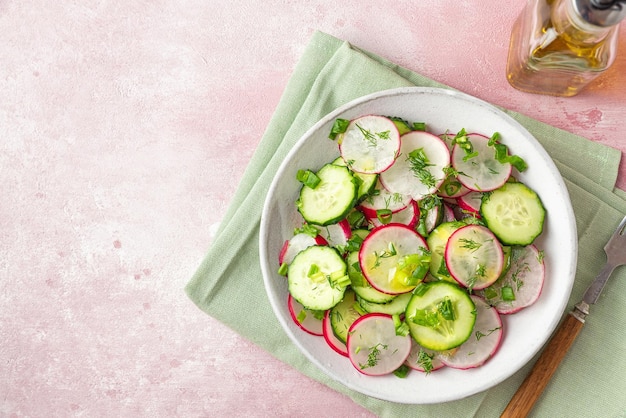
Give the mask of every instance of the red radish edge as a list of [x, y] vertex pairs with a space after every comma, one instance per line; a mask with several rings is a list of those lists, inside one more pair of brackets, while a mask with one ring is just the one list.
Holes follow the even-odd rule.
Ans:
[[[416, 227], [420, 218], [420, 211], [418, 203], [412, 199], [408, 206], [391, 214], [391, 223], [400, 223], [412, 228]], [[367, 221], [375, 227], [378, 227], [383, 225], [378, 218], [376, 212], [368, 209], [363, 212], [366, 217]], [[411, 218], [408, 221], [403, 219], [405, 215]]]
[[[370, 376], [377, 376], [389, 374], [393, 372], [405, 362], [410, 352], [412, 340], [410, 336], [400, 336], [395, 334], [395, 324], [391, 315], [379, 313], [369, 313], [358, 318], [351, 326], [349, 330], [346, 346], [348, 350], [348, 357], [355, 368], [361, 373]], [[357, 329], [366, 322], [375, 318], [379, 318], [387, 321], [393, 333], [393, 338], [403, 339], [404, 337], [405, 341], [400, 341], [400, 346], [403, 342], [408, 345], [405, 347], [397, 347], [392, 350], [393, 355], [398, 355], [391, 364], [381, 370], [372, 371], [380, 362], [370, 368], [361, 368], [359, 362], [353, 357], [360, 352], [358, 349], [352, 350], [353, 342], [358, 334]], [[406, 347], [406, 352], [399, 351]], [[356, 345], [361, 341], [360, 337]], [[390, 344], [386, 340], [385, 345]]]
[[331, 324], [330, 317], [330, 310], [326, 310], [323, 322], [323, 336], [326, 342], [332, 350], [343, 356], [348, 357], [348, 353], [346, 345], [334, 335]]
[[297, 318], [298, 314], [304, 309], [301, 304], [294, 299], [289, 293], [288, 295], [288, 306], [291, 317], [294, 322], [302, 329], [308, 333], [312, 335], [319, 336], [323, 336], [323, 321], [320, 320], [314, 317], [311, 313], [307, 313], [305, 320], [301, 323]]
[[326, 226], [320, 228], [320, 231], [318, 237], [323, 240], [326, 244], [324, 245], [336, 246], [345, 245], [350, 237], [352, 233], [350, 225], [347, 219], [343, 219], [337, 223]]
[[406, 365], [412, 369], [422, 372], [426, 372], [423, 367], [417, 363], [417, 356], [420, 350], [422, 349], [429, 354], [433, 354], [432, 363], [433, 368], [432, 368], [431, 372], [438, 370], [446, 366], [441, 360], [439, 353], [435, 351], [431, 350], [424, 349], [418, 344], [413, 340], [412, 345], [411, 351], [405, 362]]
[[[278, 261], [280, 266], [285, 262], [290, 263], [298, 252], [302, 250], [311, 245], [318, 245], [323, 246], [328, 245], [327, 240], [322, 236], [318, 234], [316, 237], [311, 237], [303, 233], [295, 234], [291, 239], [285, 241], [279, 253]], [[298, 242], [299, 248], [296, 248], [294, 254], [287, 259], [286, 258], [289, 252], [292, 248], [293, 243], [295, 236], [297, 240], [303, 239], [307, 237], [311, 238], [307, 244], [310, 245], [303, 244]]]
[[[523, 290], [534, 289], [535, 292], [530, 299], [521, 304], [505, 302], [492, 303], [496, 309], [501, 314], [513, 314], [518, 312], [523, 309], [528, 307], [535, 303], [539, 298], [543, 290], [543, 286], [545, 282], [545, 265], [542, 260], [539, 264], [540, 271], [537, 279], [540, 282], [533, 287], [527, 285], [520, 288]], [[539, 256], [539, 251], [535, 245], [532, 244], [525, 247], [527, 251], [531, 251], [537, 260]], [[505, 278], [509, 277], [513, 274], [517, 274], [514, 266], [512, 265], [510, 270], [506, 274]], [[524, 274], [527, 267], [521, 267], [516, 271], [520, 271]], [[518, 290], [518, 296], [520, 293]]]
[[501, 345], [503, 334], [502, 321], [500, 315], [495, 308], [491, 306], [481, 297], [474, 295], [470, 295], [477, 308], [477, 313], [476, 322], [470, 339], [457, 348], [441, 355], [441, 361], [448, 367], [465, 370], [481, 366], [495, 354]]
[[471, 213], [479, 219], [481, 218], [480, 211], [481, 202], [482, 196], [482, 192], [474, 191], [470, 191], [470, 192], [461, 196], [456, 199], [457, 204], [461, 209]]

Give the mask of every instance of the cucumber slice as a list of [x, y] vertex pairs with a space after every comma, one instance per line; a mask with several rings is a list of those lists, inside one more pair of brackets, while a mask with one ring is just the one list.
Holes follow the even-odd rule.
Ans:
[[447, 242], [445, 252], [445, 262], [451, 276], [458, 282], [465, 287], [476, 290], [482, 289], [494, 283], [500, 276], [504, 267], [504, 255], [502, 246], [492, 232], [485, 226], [470, 224], [459, 229], [452, 233]]
[[[378, 179], [378, 174], [369, 174], [363, 173], [353, 172], [354, 177], [355, 177], [360, 181], [359, 184], [357, 194], [357, 201], [361, 201], [371, 193], [374, 189], [377, 183]], [[340, 166], [348, 166], [342, 157], [339, 157], [331, 163]]]
[[376, 303], [365, 300], [361, 297], [357, 297], [357, 300], [362, 309], [369, 313], [382, 313], [392, 315], [396, 314], [399, 315], [405, 312], [407, 306], [412, 296], [411, 292], [393, 296], [392, 295], [392, 300], [382, 303]]
[[351, 172], [348, 168], [332, 164], [325, 164], [316, 174], [320, 180], [319, 184], [314, 188], [304, 185], [301, 189], [299, 198], [296, 203], [299, 211], [305, 220], [309, 223], [323, 226], [338, 222], [345, 217], [354, 206], [356, 202], [357, 192], [357, 185]]
[[501, 187], [485, 195], [482, 201], [480, 212], [487, 227], [505, 244], [522, 246], [531, 244], [534, 240], [543, 230], [546, 211], [538, 195], [523, 183], [506, 183]]
[[444, 281], [438, 282], [422, 283], [415, 290], [406, 310], [406, 322], [409, 326], [410, 333], [417, 343], [425, 348], [438, 351], [448, 350], [460, 346], [471, 336], [476, 317], [475, 306], [469, 295], [457, 285]]
[[355, 305], [357, 302], [355, 292], [348, 288], [345, 293], [342, 301], [330, 309], [330, 322], [333, 333], [341, 342], [346, 343], [348, 331], [353, 322], [362, 315], [355, 309]]
[[394, 295], [381, 292], [372, 287], [362, 274], [360, 268], [358, 251], [354, 251], [349, 253], [346, 259], [348, 266], [348, 274], [351, 280], [351, 288], [361, 300], [363, 300], [374, 303], [387, 303], [394, 299]]
[[466, 225], [465, 223], [458, 221], [452, 221], [450, 222], [445, 222], [436, 227], [429, 235], [427, 239], [427, 243], [431, 253], [430, 274], [440, 280], [446, 280], [452, 282], [456, 281], [451, 277], [446, 265], [444, 256], [445, 252], [445, 248], [449, 238], [455, 231]]
[[306, 308], [313, 310], [326, 310], [331, 308], [341, 301], [345, 292], [346, 286], [337, 283], [343, 276], [347, 276], [347, 266], [340, 254], [334, 248], [325, 246], [311, 246], [302, 251], [294, 258], [287, 271], [289, 291], [293, 298]]

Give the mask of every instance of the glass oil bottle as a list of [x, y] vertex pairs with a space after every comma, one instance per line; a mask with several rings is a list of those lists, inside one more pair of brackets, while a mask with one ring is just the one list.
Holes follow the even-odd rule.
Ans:
[[517, 19], [512, 30], [507, 66], [507, 79], [512, 86], [525, 92], [563, 96], [572, 96], [577, 94], [611, 65], [616, 58], [619, 22], [626, 16], [626, 0], [528, 0], [526, 7]]

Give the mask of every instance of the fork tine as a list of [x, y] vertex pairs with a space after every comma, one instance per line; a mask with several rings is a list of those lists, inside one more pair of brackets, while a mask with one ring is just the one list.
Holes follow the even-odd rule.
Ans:
[[[615, 242], [619, 239], [626, 240], [626, 233], [624, 233], [626, 226], [626, 215], [617, 227], [604, 247], [605, 251], [608, 254], [609, 251], [614, 252], [618, 249], [612, 247], [618, 243]], [[620, 255], [625, 256], [622, 249], [622, 251], [619, 251]]]
[[626, 226], [626, 216], [625, 216], [620, 223], [616, 229], [615, 234], [623, 235], [621, 234]]

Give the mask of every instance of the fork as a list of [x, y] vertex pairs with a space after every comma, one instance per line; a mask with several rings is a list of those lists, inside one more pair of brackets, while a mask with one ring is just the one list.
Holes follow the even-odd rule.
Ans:
[[503, 412], [500, 418], [516, 418], [526, 417], [545, 388], [549, 381], [581, 330], [591, 305], [596, 303], [608, 279], [616, 267], [626, 264], [626, 235], [624, 231], [626, 227], [626, 217], [624, 217], [604, 247], [607, 259], [605, 265], [586, 291], [582, 299], [565, 318], [552, 338], [546, 346], [530, 373], [525, 379]]

